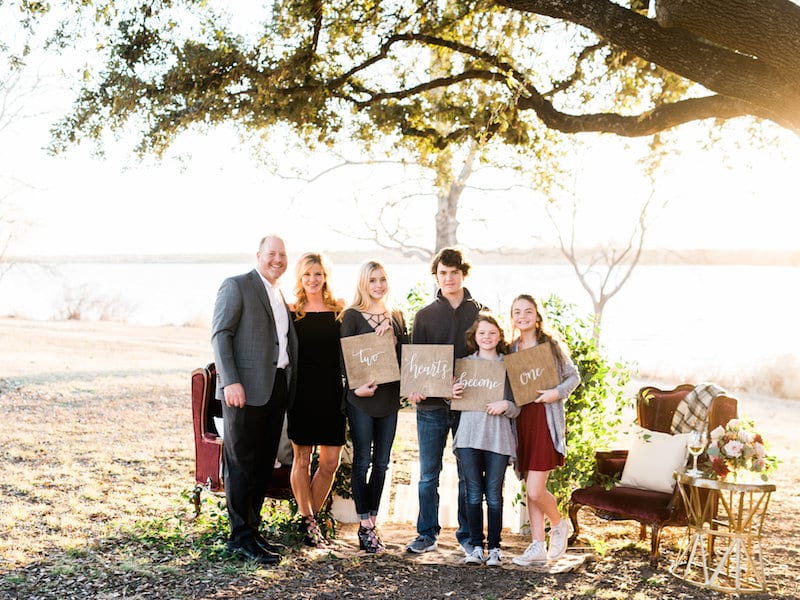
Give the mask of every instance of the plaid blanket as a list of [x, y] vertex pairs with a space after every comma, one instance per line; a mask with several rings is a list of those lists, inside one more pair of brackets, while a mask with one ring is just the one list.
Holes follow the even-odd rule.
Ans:
[[671, 433], [685, 433], [696, 430], [701, 431], [706, 428], [708, 416], [707, 411], [711, 402], [716, 396], [726, 394], [725, 390], [712, 383], [705, 382], [697, 385], [690, 391], [678, 405], [674, 414], [671, 427]]

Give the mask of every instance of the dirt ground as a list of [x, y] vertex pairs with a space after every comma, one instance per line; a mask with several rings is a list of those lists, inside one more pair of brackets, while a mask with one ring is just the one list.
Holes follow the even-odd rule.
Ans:
[[[682, 531], [668, 528], [662, 542], [662, 557], [657, 570], [648, 565], [649, 542], [639, 542], [635, 523], [606, 523], [582, 512], [582, 536], [566, 558], [545, 571], [512, 566], [510, 558], [523, 551], [529, 539], [506, 531], [503, 538], [505, 565], [498, 569], [464, 566], [451, 529], [442, 532], [439, 550], [420, 556], [405, 554], [404, 545], [416, 535], [412, 524], [385, 523], [380, 527], [389, 552], [377, 557], [358, 552], [353, 524], [340, 526], [338, 537], [327, 550], [291, 550], [277, 568], [261, 569], [230, 560], [207, 561], [181, 545], [180, 539], [151, 541], [135, 533], [142, 524], [165, 521], [186, 510], [185, 493], [192, 487], [194, 462], [189, 395], [189, 373], [211, 360], [207, 330], [195, 328], [145, 328], [113, 323], [46, 322], [0, 319], [0, 411], [5, 415], [0, 473], [0, 598], [482, 598], [722, 598], [728, 594], [699, 589], [672, 576], [667, 570], [678, 550]], [[751, 595], [755, 598], [800, 598], [800, 497], [798, 456], [792, 451], [800, 416], [800, 402], [738, 393], [741, 414], [751, 417], [781, 460], [762, 541], [768, 592]], [[415, 452], [413, 413], [403, 413], [393, 476], [402, 478]], [[192, 524], [185, 522], [182, 537], [193, 537]]]

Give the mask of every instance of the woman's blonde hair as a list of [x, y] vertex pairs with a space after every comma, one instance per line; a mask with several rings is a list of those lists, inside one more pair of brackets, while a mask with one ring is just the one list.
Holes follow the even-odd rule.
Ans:
[[382, 300], [387, 311], [391, 314], [393, 311], [389, 297], [390, 293], [390, 287], [388, 283], [388, 275], [385, 266], [376, 260], [370, 260], [361, 265], [359, 271], [354, 298], [349, 308], [361, 311], [365, 311], [370, 307], [371, 299], [369, 292], [369, 285], [370, 277], [373, 271], [379, 269], [387, 276], [387, 291]]
[[336, 316], [343, 310], [341, 305], [338, 303], [331, 290], [330, 279], [331, 268], [328, 259], [322, 253], [307, 252], [301, 256], [298, 260], [295, 271], [295, 275], [296, 279], [294, 288], [295, 302], [295, 319], [298, 320], [302, 319], [306, 313], [304, 309], [308, 299], [302, 284], [302, 277], [311, 266], [316, 265], [320, 265], [324, 278], [322, 289], [322, 298], [326, 307], [333, 311]]

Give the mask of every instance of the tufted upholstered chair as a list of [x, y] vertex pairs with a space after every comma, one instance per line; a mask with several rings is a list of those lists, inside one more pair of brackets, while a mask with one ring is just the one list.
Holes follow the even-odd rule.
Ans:
[[[578, 520], [579, 511], [586, 506], [604, 520], [634, 520], [640, 523], [640, 539], [646, 539], [646, 529], [650, 527], [651, 543], [650, 564], [655, 568], [658, 562], [660, 537], [663, 528], [670, 526], [685, 526], [687, 522], [686, 513], [677, 488], [671, 493], [617, 486], [607, 489], [600, 483], [573, 491], [569, 504], [569, 514], [573, 527], [570, 543], [574, 542], [580, 532]], [[672, 390], [665, 391], [651, 386], [641, 388], [637, 395], [637, 422], [643, 428], [655, 431], [670, 433], [673, 415], [679, 403], [695, 386], [691, 384], [682, 384]], [[712, 400], [708, 409], [708, 432], [738, 416], [738, 401], [732, 397], [721, 395]], [[627, 449], [596, 452], [596, 473], [610, 477], [620, 477], [626, 462]]]
[[[195, 506], [195, 512], [199, 514], [200, 506], [200, 492], [205, 488], [212, 492], [224, 492], [224, 487], [222, 438], [217, 431], [214, 418], [223, 416], [221, 402], [215, 398], [216, 372], [214, 362], [203, 368], [194, 369], [191, 375], [191, 390], [195, 453], [195, 479], [197, 484], [192, 499]], [[270, 486], [267, 492], [268, 498], [287, 499], [292, 497], [289, 479], [291, 465], [279, 467], [273, 470]]]

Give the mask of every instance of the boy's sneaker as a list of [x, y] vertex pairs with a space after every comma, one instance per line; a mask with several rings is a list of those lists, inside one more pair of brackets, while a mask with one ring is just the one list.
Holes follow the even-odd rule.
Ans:
[[520, 556], [514, 557], [512, 560], [513, 563], [520, 566], [530, 566], [536, 564], [538, 565], [547, 563], [547, 557], [544, 545], [544, 543], [538, 540], [534, 540], [526, 549], [524, 553]]
[[460, 542], [460, 546], [462, 549], [464, 553], [465, 557], [470, 555], [473, 551], [474, 550], [474, 546], [468, 541], [470, 540], [466, 540], [462, 542]]
[[501, 553], [500, 548], [491, 548], [489, 551], [488, 557], [486, 561], [486, 565], [491, 567], [496, 566], [501, 566], [502, 562], [501, 557]]
[[480, 546], [475, 546], [471, 554], [467, 555], [464, 560], [464, 563], [469, 564], [478, 565], [482, 565], [484, 561], [483, 551]]
[[556, 560], [562, 556], [567, 550], [569, 531], [569, 524], [563, 517], [556, 526], [552, 526], [550, 530], [549, 549], [548, 547], [547, 558], [550, 560]]
[[419, 536], [406, 545], [406, 551], [420, 554], [421, 553], [432, 551], [437, 549], [437, 545], [436, 540], [420, 534]]

